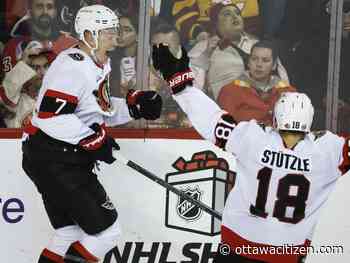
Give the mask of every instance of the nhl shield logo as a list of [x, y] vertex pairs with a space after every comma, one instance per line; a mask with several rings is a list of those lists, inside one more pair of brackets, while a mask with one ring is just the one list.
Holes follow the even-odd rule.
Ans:
[[[183, 219], [187, 221], [192, 221], [196, 220], [200, 218], [202, 214], [202, 209], [188, 201], [183, 198], [183, 197], [179, 196], [176, 208], [177, 214]], [[198, 186], [197, 186], [193, 188], [189, 187], [181, 191], [190, 196], [194, 199], [200, 201], [203, 193], [199, 190]]]

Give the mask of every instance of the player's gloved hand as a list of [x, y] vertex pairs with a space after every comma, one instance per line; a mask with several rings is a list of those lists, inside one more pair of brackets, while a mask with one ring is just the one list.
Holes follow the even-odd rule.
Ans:
[[116, 159], [113, 156], [113, 149], [118, 150], [121, 148], [119, 146], [112, 137], [108, 136], [104, 126], [95, 123], [89, 127], [95, 132], [95, 133], [81, 140], [79, 143], [80, 146], [87, 151], [92, 155], [93, 159], [105, 162], [109, 164], [113, 163]]
[[154, 120], [160, 117], [161, 112], [162, 108], [162, 99], [160, 95], [156, 92], [151, 90], [145, 91], [130, 89], [126, 95], [126, 99], [129, 110], [130, 116], [136, 119], [143, 118], [147, 120]]
[[152, 53], [152, 57], [153, 65], [156, 70], [159, 70], [163, 77], [168, 83], [171, 89], [173, 94], [178, 93], [185, 89], [187, 85], [193, 85], [194, 74], [189, 67], [189, 58], [186, 51], [182, 46], [181, 51], [181, 57], [177, 58], [171, 53], [167, 45], [160, 44], [158, 45], [153, 45]]

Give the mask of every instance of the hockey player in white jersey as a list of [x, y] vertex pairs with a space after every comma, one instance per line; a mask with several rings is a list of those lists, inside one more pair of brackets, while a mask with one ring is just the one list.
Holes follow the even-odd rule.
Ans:
[[93, 171], [96, 161], [102, 161], [110, 164], [115, 161], [111, 150], [120, 148], [114, 140], [107, 135], [105, 127], [119, 125], [134, 119], [144, 118], [148, 120], [154, 120], [160, 116], [162, 102], [160, 96], [153, 91], [129, 91], [125, 99], [109, 97], [109, 74], [111, 70], [107, 52], [114, 48], [119, 28], [119, 20], [113, 11], [103, 5], [93, 5], [79, 9], [75, 21], [75, 27], [80, 39], [79, 46], [64, 51], [55, 59], [44, 77], [32, 121], [25, 131], [23, 146], [23, 169], [35, 184], [42, 197], [50, 221], [55, 230], [55, 234], [49, 245], [41, 253], [38, 263], [67, 262], [99, 262], [109, 250], [115, 246], [120, 233], [117, 211]]
[[273, 127], [263, 127], [254, 120], [238, 123], [203, 93], [192, 85], [193, 76], [188, 67], [189, 60], [184, 48], [178, 59], [171, 54], [167, 46], [162, 44], [153, 47], [152, 57], [154, 66], [168, 82], [173, 93], [173, 97], [188, 117], [198, 132], [205, 138], [225, 150], [234, 154], [237, 159], [237, 175], [235, 185], [227, 198], [223, 214], [221, 233], [222, 242], [230, 247], [231, 253], [227, 256], [218, 253], [214, 261], [238, 263], [246, 262], [291, 263], [304, 262], [306, 248], [310, 243], [320, 210], [339, 178], [350, 169], [349, 139], [338, 136], [328, 131], [322, 132], [310, 132], [314, 111], [310, 99], [303, 93], [284, 93], [275, 105]]

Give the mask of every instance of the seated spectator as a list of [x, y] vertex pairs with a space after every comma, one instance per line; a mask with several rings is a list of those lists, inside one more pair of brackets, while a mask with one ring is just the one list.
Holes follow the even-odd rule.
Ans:
[[4, 121], [8, 128], [19, 128], [24, 127], [26, 123], [30, 120], [35, 106], [35, 102], [40, 88], [43, 77], [48, 67], [54, 56], [52, 53], [46, 51], [40, 43], [36, 41], [32, 41], [27, 46], [23, 53], [22, 60], [17, 63], [10, 71], [6, 72], [0, 88], [0, 102], [7, 110], [4, 116]]
[[[244, 32], [244, 25], [240, 9], [229, 0], [224, 3], [214, 4], [210, 10], [211, 21], [216, 31], [212, 38], [220, 39], [215, 47], [209, 45], [209, 41], [197, 44], [189, 54], [194, 65], [204, 68], [208, 68], [208, 73], [207, 77], [209, 94], [216, 100], [221, 88], [239, 77], [244, 72], [248, 55], [249, 56], [252, 45], [257, 42], [257, 38]], [[287, 72], [278, 59], [277, 64], [277, 72], [282, 79], [288, 82]], [[212, 49], [208, 53], [208, 46]]]
[[293, 87], [289, 86], [286, 82], [281, 80], [278, 76], [273, 74], [274, 69], [276, 66], [278, 56], [276, 50], [271, 42], [267, 41], [259, 41], [253, 45], [248, 61], [248, 71], [244, 72], [240, 77], [222, 88], [218, 97], [218, 104], [227, 111], [238, 121], [246, 121], [254, 119], [266, 125], [272, 125], [272, 111], [275, 103], [282, 92], [295, 91]]

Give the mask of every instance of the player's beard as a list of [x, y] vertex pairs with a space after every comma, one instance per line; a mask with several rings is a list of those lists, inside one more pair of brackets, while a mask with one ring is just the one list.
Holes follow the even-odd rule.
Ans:
[[53, 26], [55, 22], [56, 19], [51, 18], [49, 15], [44, 14], [39, 17], [35, 19], [34, 20], [34, 24], [39, 28], [43, 30], [47, 30]]

